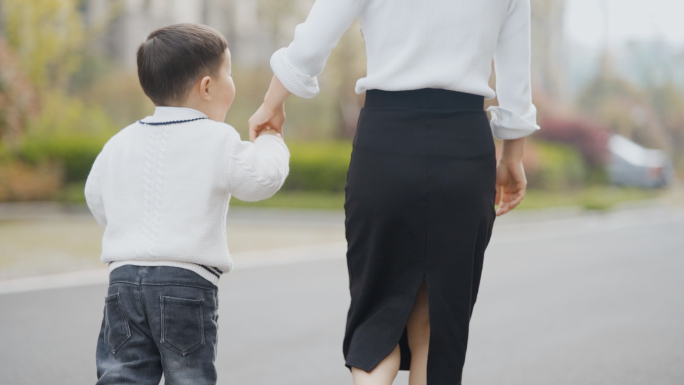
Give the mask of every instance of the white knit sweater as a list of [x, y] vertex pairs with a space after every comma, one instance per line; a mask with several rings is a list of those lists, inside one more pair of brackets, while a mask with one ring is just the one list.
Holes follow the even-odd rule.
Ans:
[[[317, 77], [322, 71], [329, 55], [345, 31], [356, 18], [360, 17], [367, 55], [367, 75], [356, 83], [357, 94], [372, 89], [393, 91], [426, 88], [438, 88], [480, 95], [490, 99], [498, 95], [499, 107], [490, 107], [492, 131], [499, 139], [513, 139], [526, 136], [539, 129], [536, 123], [536, 109], [531, 100], [530, 73], [530, 0], [432, 0], [428, 1], [406, 0], [317, 0], [305, 22], [296, 27], [294, 39], [290, 45], [275, 52], [271, 59], [272, 70], [290, 92], [302, 97], [314, 97], [319, 91]], [[497, 94], [488, 86], [493, 58], [495, 63]]]
[[[245, 201], [256, 201], [270, 197], [278, 191], [288, 174], [289, 151], [281, 138], [263, 134], [254, 143], [243, 141], [232, 126], [207, 119], [202, 112], [190, 108], [157, 107], [153, 116], [147, 117], [125, 128], [108, 141], [94, 163], [85, 186], [85, 194], [88, 205], [96, 220], [105, 230], [102, 242], [102, 262], [111, 262], [110, 270], [126, 264], [176, 266], [194, 271], [216, 285], [219, 276], [232, 268], [226, 237], [226, 216], [231, 195]], [[172, 122], [194, 120], [184, 123]]]

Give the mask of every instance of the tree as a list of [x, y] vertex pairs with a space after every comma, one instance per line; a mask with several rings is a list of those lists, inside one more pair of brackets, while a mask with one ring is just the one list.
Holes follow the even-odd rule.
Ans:
[[78, 0], [2, 0], [2, 12], [5, 17], [5, 33], [8, 42], [18, 55], [22, 67], [34, 84], [39, 87], [65, 87], [69, 76], [78, 69], [80, 61], [79, 49], [83, 46], [85, 38], [85, 31]]
[[563, 24], [566, 0], [531, 0], [531, 8], [532, 28], [531, 32], [532, 46], [532, 73], [534, 77], [533, 81], [550, 96], [557, 100], [562, 100], [565, 91], [563, 71], [566, 48], [563, 32]]
[[650, 101], [654, 111], [657, 115], [667, 134], [670, 145], [674, 163], [680, 167], [684, 166], [684, 93], [675, 86], [673, 82], [668, 82], [661, 86], [653, 87], [648, 92]]
[[355, 85], [357, 80], [365, 75], [366, 66], [365, 48], [359, 22], [353, 24], [342, 37], [328, 60], [327, 68], [324, 73], [325, 81], [330, 93], [336, 102], [336, 114], [338, 118], [337, 129], [337, 137], [342, 138], [350, 138], [354, 136], [363, 98], [355, 93]]
[[37, 114], [39, 105], [37, 95], [32, 84], [22, 72], [19, 65], [19, 61], [8, 45], [0, 37], [0, 146], [4, 145], [10, 147], [14, 147], [17, 143], [20, 136], [29, 118]]

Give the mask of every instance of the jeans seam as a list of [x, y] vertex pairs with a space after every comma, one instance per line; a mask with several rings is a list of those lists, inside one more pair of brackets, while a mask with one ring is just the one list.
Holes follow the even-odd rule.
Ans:
[[[105, 336], [105, 342], [108, 346], [112, 354], [116, 354], [120, 349], [126, 341], [128, 341], [131, 337], [131, 332], [128, 319], [123, 309], [120, 299], [120, 293], [117, 292], [115, 295], [116, 297], [115, 305], [119, 313], [123, 320], [126, 331], [126, 337], [121, 340], [116, 346], [112, 347], [107, 338]], [[109, 316], [107, 313], [107, 321], [109, 324]], [[110, 327], [111, 330], [111, 324]]]
[[166, 341], [165, 309], [166, 301], [167, 297], [171, 302], [177, 298], [165, 296], [160, 296], [160, 317], [161, 315], [160, 324], [160, 343], [181, 356], [185, 357], [193, 353], [206, 345], [206, 341], [204, 319], [204, 305], [205, 301], [203, 299], [198, 301], [200, 334], [201, 340], [198, 344], [184, 351], [177, 347]]
[[211, 288], [205, 287], [205, 286], [174, 283], [142, 283], [126, 281], [118, 280], [110, 281], [109, 285], [118, 284], [126, 284], [140, 286], [173, 286], [190, 287], [205, 290], [212, 291], [216, 291], [217, 287], [215, 286]]
[[201, 286], [195, 285], [182, 284], [174, 283], [143, 283], [140, 285], [145, 286], [173, 286], [190, 287], [204, 290], [213, 291], [217, 289], [215, 288], [209, 288]]
[[144, 319], [147, 320], [148, 326], [149, 327], [150, 327], [149, 322], [149, 318], [147, 313], [145, 304], [143, 300], [142, 287], [142, 285], [139, 285], [138, 290], [138, 296], [141, 307], [143, 314]]

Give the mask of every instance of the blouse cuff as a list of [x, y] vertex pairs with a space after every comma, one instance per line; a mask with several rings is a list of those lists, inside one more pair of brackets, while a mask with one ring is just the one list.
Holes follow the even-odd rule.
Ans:
[[517, 115], [513, 112], [504, 108], [497, 106], [491, 106], [486, 110], [491, 113], [491, 122], [492, 132], [495, 137], [502, 140], [509, 140], [522, 138], [532, 134], [541, 128], [536, 123], [534, 116], [536, 116], [536, 109], [532, 107], [531, 119], [526, 119]]
[[270, 62], [271, 67], [274, 73], [285, 87], [292, 93], [303, 98], [311, 98], [315, 96], [319, 93], [319, 87], [317, 77], [304, 74], [296, 69], [286, 56], [287, 48], [281, 48], [272, 55]]

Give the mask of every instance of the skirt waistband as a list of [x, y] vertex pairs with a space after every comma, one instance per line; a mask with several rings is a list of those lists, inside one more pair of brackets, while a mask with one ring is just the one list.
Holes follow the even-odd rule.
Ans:
[[401, 91], [367, 90], [364, 107], [375, 108], [391, 108], [435, 110], [483, 111], [484, 99], [483, 96], [455, 91], [440, 89], [425, 88], [424, 89]]

